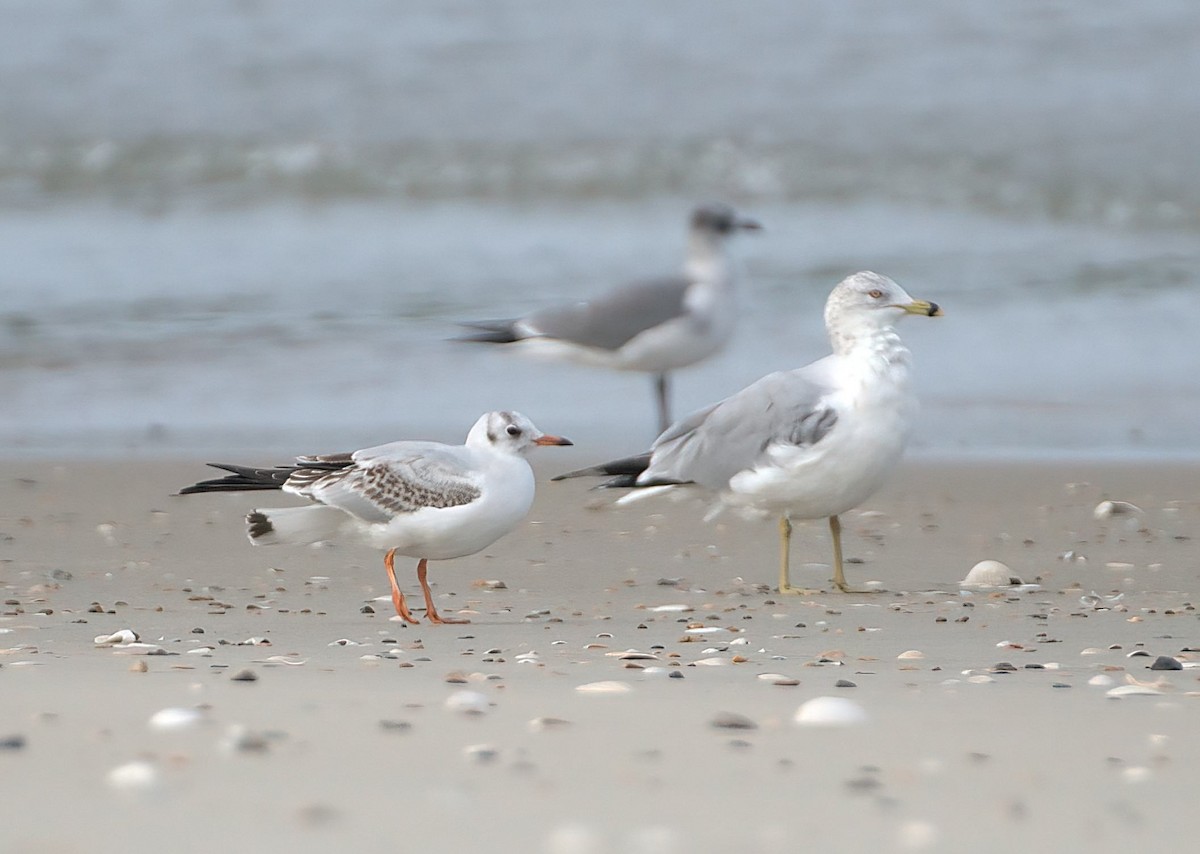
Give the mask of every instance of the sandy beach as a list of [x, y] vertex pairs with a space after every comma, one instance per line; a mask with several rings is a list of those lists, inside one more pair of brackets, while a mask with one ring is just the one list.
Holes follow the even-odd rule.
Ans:
[[[251, 548], [240, 519], [261, 495], [172, 496], [205, 472], [192, 463], [15, 462], [0, 484], [1, 653], [4, 850], [18, 852], [273, 850], [309, 851], [678, 852], [1128, 850], [1182, 850], [1197, 839], [1190, 808], [1200, 777], [1200, 629], [1194, 604], [1200, 565], [1200, 467], [1162, 464], [940, 463], [910, 460], [887, 489], [845, 520], [849, 579], [881, 592], [781, 598], [774, 594], [777, 548], [774, 524], [731, 518], [705, 525], [699, 504], [656, 502], [604, 508], [583, 483], [541, 483], [529, 522], [481, 555], [431, 566], [440, 608], [472, 619], [467, 626], [407, 626], [393, 619], [379, 555], [351, 548]], [[826, 527], [810, 522], [793, 537], [795, 577], [819, 586], [829, 573]], [[803, 703], [826, 695], [850, 700], [866, 719], [843, 726], [799, 725], [793, 718]], [[1004, 561], [1024, 586], [964, 592], [957, 583], [982, 558]], [[1097, 520], [1094, 508], [1107, 499], [1131, 502], [1138, 510]], [[95, 639], [127, 629], [140, 640], [102, 645]], [[1150, 671], [1157, 656], [1171, 656], [1185, 669]], [[1154, 686], [1119, 697], [1110, 692], [1134, 683]], [[400, 577], [417, 594], [411, 561]]]

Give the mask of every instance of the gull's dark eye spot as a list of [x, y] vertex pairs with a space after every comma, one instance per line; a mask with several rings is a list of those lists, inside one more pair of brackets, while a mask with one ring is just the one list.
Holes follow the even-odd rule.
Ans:
[[509, 425], [506, 429], [507, 435], [514, 437], [521, 435], [521, 428], [515, 425]]
[[883, 296], [883, 292], [879, 289], [873, 289], [868, 292], [868, 296], [874, 299], [879, 299]]

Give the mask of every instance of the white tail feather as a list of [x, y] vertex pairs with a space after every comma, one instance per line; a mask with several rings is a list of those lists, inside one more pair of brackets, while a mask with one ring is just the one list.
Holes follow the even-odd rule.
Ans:
[[340, 510], [326, 506], [315, 505], [303, 507], [264, 509], [252, 511], [247, 517], [248, 536], [254, 545], [290, 544], [297, 545], [310, 544], [334, 537], [347, 515]]

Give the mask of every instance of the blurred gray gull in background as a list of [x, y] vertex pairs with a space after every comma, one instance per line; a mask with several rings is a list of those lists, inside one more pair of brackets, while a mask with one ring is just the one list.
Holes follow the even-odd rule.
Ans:
[[912, 298], [889, 277], [862, 271], [841, 281], [828, 297], [824, 317], [834, 353], [800, 369], [771, 373], [730, 397], [681, 420], [660, 435], [648, 453], [560, 475], [554, 480], [582, 476], [613, 476], [602, 487], [640, 487], [669, 492], [691, 484], [708, 490], [718, 497], [712, 515], [725, 506], [778, 514], [781, 543], [779, 587], [781, 593], [808, 593], [791, 585], [789, 573], [790, 520], [828, 518], [833, 544], [833, 583], [843, 592], [851, 592], [844, 577], [839, 515], [861, 504], [879, 488], [896, 465], [908, 441], [917, 404], [909, 387], [910, 355], [893, 327], [906, 314], [934, 317], [943, 314], [936, 304]]
[[254, 510], [246, 516], [248, 536], [253, 544], [305, 544], [338, 539], [386, 550], [385, 563], [396, 614], [409, 623], [419, 622], [409, 610], [395, 578], [394, 558], [397, 553], [419, 559], [417, 573], [425, 601], [427, 618], [434, 624], [468, 622], [439, 615], [426, 577], [428, 560], [445, 560], [477, 553], [511, 531], [527, 514], [535, 494], [535, 481], [525, 455], [533, 446], [570, 445], [570, 440], [542, 433], [524, 416], [515, 412], [489, 412], [480, 417], [461, 446], [422, 441], [401, 441], [349, 453], [297, 457], [297, 465], [269, 468], [209, 464], [232, 474], [181, 489], [180, 494], [257, 490], [281, 490], [315, 502], [307, 506]]
[[457, 340], [496, 344], [512, 344], [532, 353], [620, 370], [638, 371], [654, 374], [661, 432], [670, 425], [668, 373], [701, 361], [718, 352], [728, 341], [736, 324], [739, 265], [728, 251], [728, 240], [739, 231], [762, 228], [756, 221], [741, 216], [726, 204], [706, 204], [695, 209], [691, 217], [687, 256], [682, 274], [632, 283], [589, 301], [548, 308], [516, 319], [462, 323], [474, 331]]

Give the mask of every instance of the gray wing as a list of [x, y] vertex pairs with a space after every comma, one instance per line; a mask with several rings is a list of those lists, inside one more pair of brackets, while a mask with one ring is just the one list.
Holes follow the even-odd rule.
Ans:
[[595, 300], [539, 311], [526, 318], [522, 324], [530, 333], [603, 350], [617, 350], [640, 333], [673, 319], [686, 315], [685, 296], [693, 281], [682, 276], [641, 282], [621, 288]]
[[650, 464], [638, 483], [669, 482], [693, 482], [712, 489], [723, 489], [734, 475], [764, 461], [768, 446], [780, 442], [809, 447], [821, 441], [835, 425], [838, 414], [828, 398], [833, 387], [827, 376], [827, 363], [823, 360], [801, 369], [769, 374], [731, 397], [685, 418], [664, 432], [655, 443]]
[[356, 452], [352, 455], [352, 464], [340, 470], [320, 472], [320, 476], [289, 479], [284, 490], [338, 508], [367, 522], [386, 522], [397, 516], [428, 508], [444, 508], [469, 504], [482, 494], [478, 480], [456, 448], [425, 442], [400, 442]]

